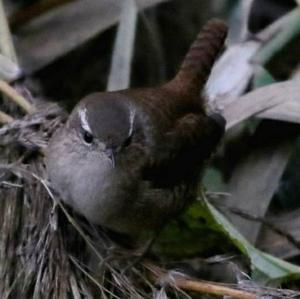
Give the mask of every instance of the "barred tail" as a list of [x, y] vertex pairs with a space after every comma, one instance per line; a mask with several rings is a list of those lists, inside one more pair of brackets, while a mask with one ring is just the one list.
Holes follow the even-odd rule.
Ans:
[[200, 32], [195, 41], [190, 48], [182, 63], [178, 73], [173, 81], [177, 83], [181, 88], [185, 89], [188, 93], [192, 93], [196, 92], [198, 94], [202, 90], [206, 83], [214, 63], [223, 47], [227, 34], [227, 26], [223, 21], [215, 19], [207, 22]]

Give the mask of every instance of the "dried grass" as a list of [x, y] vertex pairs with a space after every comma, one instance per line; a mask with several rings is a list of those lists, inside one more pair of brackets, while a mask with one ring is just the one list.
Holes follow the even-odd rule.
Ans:
[[[148, 298], [152, 292], [153, 286], [144, 275], [141, 265], [130, 267], [136, 257], [136, 252], [132, 253], [116, 246], [105, 233], [86, 223], [75, 215], [70, 214], [51, 190], [46, 178], [46, 173], [41, 153], [53, 131], [57, 129], [65, 119], [66, 113], [54, 104], [44, 104], [36, 113], [28, 115], [4, 126], [0, 129], [1, 148], [0, 181], [1, 194], [0, 199], [0, 275], [1, 279], [0, 292], [2, 298], [92, 298], [101, 296], [101, 298]], [[121, 271], [127, 267], [126, 276]], [[94, 273], [98, 268], [102, 270]]]
[[192, 298], [182, 290], [219, 294], [237, 294], [236, 298], [259, 298], [269, 294], [283, 298], [297, 298], [299, 293], [286, 290], [260, 288], [253, 283], [248, 288], [246, 283], [236, 285], [224, 285], [194, 280], [175, 271], [167, 271], [142, 260], [137, 261], [141, 254], [140, 250], [128, 250], [115, 244], [103, 230], [88, 223], [79, 216], [74, 214], [62, 204], [58, 197], [52, 190], [47, 179], [42, 152], [53, 132], [59, 128], [66, 119], [66, 113], [55, 104], [41, 104], [36, 112], [0, 127], [0, 231], [0, 298], [77, 298], [169, 298]]

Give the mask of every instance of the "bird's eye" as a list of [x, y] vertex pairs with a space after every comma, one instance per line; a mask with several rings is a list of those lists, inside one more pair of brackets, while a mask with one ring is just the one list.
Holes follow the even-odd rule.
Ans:
[[83, 138], [84, 140], [87, 144], [91, 144], [93, 142], [94, 138], [92, 134], [85, 130], [84, 130], [83, 134]]

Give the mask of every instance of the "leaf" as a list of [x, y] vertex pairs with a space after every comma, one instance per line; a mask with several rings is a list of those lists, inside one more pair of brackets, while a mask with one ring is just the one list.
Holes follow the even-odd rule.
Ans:
[[300, 105], [299, 100], [300, 88], [297, 80], [289, 80], [284, 82], [276, 83], [263, 87], [259, 88], [240, 97], [234, 100], [224, 108], [223, 114], [227, 122], [226, 128], [228, 129], [245, 120], [252, 116], [257, 116], [261, 118], [268, 118], [300, 123]]
[[135, 0], [124, 0], [120, 18], [120, 22], [119, 24], [115, 42], [112, 58], [111, 68], [109, 76], [107, 90], [110, 91], [118, 90], [128, 88], [130, 82], [131, 64], [134, 46], [137, 16], [138, 11], [136, 5]]
[[276, 82], [276, 81], [272, 75], [264, 68], [260, 68], [258, 72], [256, 72], [256, 73], [253, 80], [254, 89], [264, 86], [272, 84]]
[[153, 250], [161, 257], [175, 259], [177, 260], [181, 258], [193, 257], [197, 255], [201, 255], [205, 253], [215, 251], [216, 248], [223, 252], [227, 252], [232, 251], [233, 246], [229, 240], [216, 228], [214, 223], [209, 216], [210, 214], [203, 206], [200, 202], [195, 202], [177, 219], [170, 222], [161, 232], [158, 239], [155, 243]]
[[203, 185], [206, 186], [207, 189], [213, 192], [216, 192], [221, 190], [224, 192], [228, 191], [227, 190], [227, 187], [223, 180], [223, 177], [221, 172], [214, 168], [210, 167], [206, 168], [204, 174], [202, 181]]
[[[247, 140], [243, 140], [248, 146], [251, 145], [251, 151], [244, 151], [244, 154], [238, 160], [238, 162], [233, 169], [227, 182], [227, 192], [231, 194], [226, 199], [226, 206], [234, 208], [238, 207], [239, 210], [249, 215], [255, 215], [255, 217], [263, 218], [267, 212], [271, 201], [278, 187], [280, 179], [283, 173], [299, 133], [299, 127], [288, 123], [270, 122], [265, 121], [258, 124], [251, 135]], [[261, 223], [251, 221], [231, 212], [228, 216], [230, 220], [234, 225], [252, 244], [256, 244], [256, 240], [261, 227]]]
[[217, 102], [217, 105], [221, 107], [229, 104], [234, 99], [243, 93], [249, 84], [249, 82], [253, 75], [254, 67], [250, 60], [252, 58], [261, 46], [261, 43], [252, 40], [230, 46], [219, 59], [213, 68], [206, 87], [207, 94], [210, 102]]
[[11, 59], [12, 61], [17, 62], [17, 57], [15, 51], [13, 42], [5, 13], [3, 1], [1, 0], [0, 3], [0, 53]]
[[[207, 84], [207, 94], [212, 107], [215, 103], [217, 109], [222, 109], [228, 105], [245, 91], [250, 81], [257, 66], [262, 65], [265, 60], [260, 60], [259, 53], [265, 54], [263, 48], [268, 50], [268, 46], [272, 45], [273, 41], [277, 42], [277, 39], [282, 39], [282, 32], [286, 32], [286, 26], [290, 26], [299, 20], [300, 8], [296, 9], [285, 15], [268, 26], [262, 31], [255, 35], [255, 39], [242, 40], [241, 42], [230, 45], [217, 62], [213, 69]], [[290, 38], [290, 33], [288, 29], [287, 32], [288, 38]], [[270, 56], [274, 54], [274, 50]]]
[[289, 279], [300, 279], [300, 267], [297, 266], [268, 254], [261, 251], [257, 249], [246, 240], [233, 226], [227, 219], [204, 198], [203, 203], [204, 208], [209, 212], [211, 217], [215, 223], [216, 227], [221, 231], [226, 234], [229, 239], [234, 243], [236, 247], [250, 259], [253, 273], [253, 275], [260, 273], [270, 282], [272, 281], [281, 282], [285, 281]]
[[[33, 72], [38, 70], [52, 62], [59, 57], [60, 57], [112, 26], [118, 23], [120, 16], [121, 6], [124, 1], [112, 0], [103, 0], [99, 1], [91, 0], [78, 0], [56, 8], [34, 19], [29, 23], [21, 27], [15, 34], [16, 35], [15, 44], [17, 53], [23, 67], [27, 72]], [[150, 7], [168, 0], [137, 0], [138, 11]]]
[[300, 15], [300, 7], [296, 7], [284, 17], [285, 23], [281, 30], [267, 43], [259, 50], [253, 58], [253, 61], [261, 65], [267, 62], [277, 53], [293, 39], [298, 37], [300, 33], [300, 25], [299, 21]]

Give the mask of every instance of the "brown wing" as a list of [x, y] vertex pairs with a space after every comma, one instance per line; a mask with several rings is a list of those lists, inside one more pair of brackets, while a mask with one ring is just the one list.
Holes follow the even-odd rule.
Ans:
[[200, 97], [200, 93], [206, 82], [214, 62], [223, 46], [227, 31], [226, 25], [222, 21], [214, 20], [206, 24], [191, 47], [186, 56], [176, 77], [168, 83], [158, 88], [153, 88], [122, 92], [130, 98], [151, 121], [150, 128], [144, 125], [144, 132], [151, 132], [153, 139], [153, 144], [147, 146], [152, 148], [143, 171], [145, 179], [151, 181], [158, 186], [173, 186], [187, 180], [197, 180], [204, 162], [211, 154], [224, 131], [224, 125], [219, 126], [214, 120], [206, 116], [204, 105], [204, 98]]
[[188, 181], [198, 181], [204, 162], [208, 159], [223, 135], [225, 122], [222, 126], [212, 118], [199, 114], [190, 113], [177, 120], [175, 127], [166, 133], [156, 148], [154, 154], [150, 157], [149, 162], [144, 169], [144, 178], [153, 182], [155, 186], [162, 187], [170, 187]]

